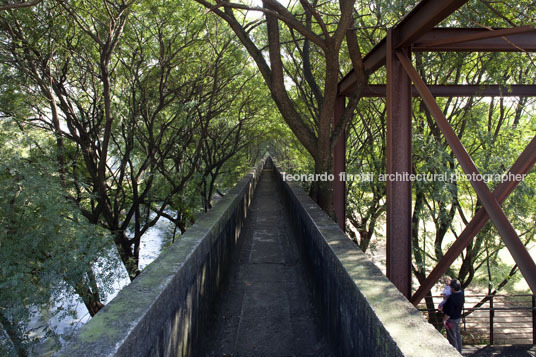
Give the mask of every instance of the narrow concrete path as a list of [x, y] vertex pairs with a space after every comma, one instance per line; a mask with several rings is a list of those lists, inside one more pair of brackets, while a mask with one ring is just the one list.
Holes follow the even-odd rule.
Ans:
[[289, 226], [289, 220], [280, 201], [281, 197], [271, 171], [265, 169], [255, 194], [242, 233], [238, 256], [231, 270], [228, 283], [224, 289], [213, 319], [200, 342], [201, 356], [331, 356], [327, 343], [320, 334], [317, 316], [313, 307], [309, 290], [304, 279], [305, 272]]

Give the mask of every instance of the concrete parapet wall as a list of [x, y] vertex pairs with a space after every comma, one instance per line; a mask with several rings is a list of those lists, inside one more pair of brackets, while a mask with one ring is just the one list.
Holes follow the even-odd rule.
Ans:
[[285, 194], [286, 206], [291, 216], [299, 246], [309, 270], [310, 281], [315, 301], [320, 310], [323, 330], [329, 336], [330, 342], [340, 356], [460, 356], [457, 352], [447, 341], [409, 302], [385, 276], [339, 228], [331, 218], [321, 210], [300, 187], [293, 183], [283, 182], [280, 170], [276, 168], [274, 174], [279, 178]]
[[218, 292], [238, 240], [239, 234], [255, 189], [265, 163], [263, 160], [231, 190], [206, 214], [202, 216], [171, 246], [152, 263], [129, 285], [120, 291], [118, 295], [81, 329], [78, 333], [57, 355], [63, 356], [187, 356], [195, 352], [193, 344], [201, 333], [214, 298], [218, 298]]

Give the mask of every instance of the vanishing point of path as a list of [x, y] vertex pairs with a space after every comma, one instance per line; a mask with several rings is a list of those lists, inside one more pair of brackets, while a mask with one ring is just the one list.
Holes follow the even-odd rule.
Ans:
[[331, 355], [326, 339], [322, 338], [309, 290], [304, 278], [306, 273], [298, 252], [289, 224], [289, 220], [281, 202], [277, 184], [269, 169], [265, 169], [258, 185], [241, 234], [239, 251], [230, 270], [229, 281], [225, 286], [212, 319], [200, 342], [201, 356], [327, 356]]

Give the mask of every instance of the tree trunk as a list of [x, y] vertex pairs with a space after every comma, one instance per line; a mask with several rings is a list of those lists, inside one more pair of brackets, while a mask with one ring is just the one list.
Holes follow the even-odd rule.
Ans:
[[83, 280], [79, 281], [72, 285], [75, 291], [82, 299], [91, 317], [95, 316], [100, 309], [104, 307], [104, 304], [101, 302], [98, 291], [96, 287], [96, 282], [92, 278], [92, 273], [89, 274], [90, 280], [90, 284], [93, 280], [94, 289], [92, 290], [90, 286]]
[[331, 162], [331, 154], [328, 149], [327, 154], [319, 149], [319, 154], [315, 160], [315, 179], [312, 184], [310, 193], [310, 197], [331, 217], [334, 218], [333, 193], [333, 182], [329, 179], [329, 175], [332, 174]]
[[24, 357], [28, 356], [28, 352], [26, 350], [24, 346], [23, 339], [20, 334], [17, 328], [7, 317], [3, 315], [2, 311], [0, 309], [0, 323], [3, 327], [4, 331], [5, 331], [14, 347], [16, 352], [19, 357]]
[[138, 261], [137, 257], [133, 254], [132, 247], [131, 243], [123, 230], [118, 228], [116, 229], [110, 229], [111, 231], [115, 231], [114, 238], [114, 242], [118, 250], [119, 255], [126, 269], [128, 274], [131, 281], [135, 279], [140, 273], [138, 265]]

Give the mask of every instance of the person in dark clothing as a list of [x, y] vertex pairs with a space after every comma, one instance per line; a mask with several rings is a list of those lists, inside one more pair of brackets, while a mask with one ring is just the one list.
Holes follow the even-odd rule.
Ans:
[[443, 323], [446, 329], [448, 341], [461, 353], [462, 351], [462, 344], [460, 330], [460, 322], [464, 301], [464, 293], [461, 289], [461, 285], [460, 281], [455, 279], [451, 281], [450, 285], [452, 293], [443, 305], [443, 310], [444, 314]]

